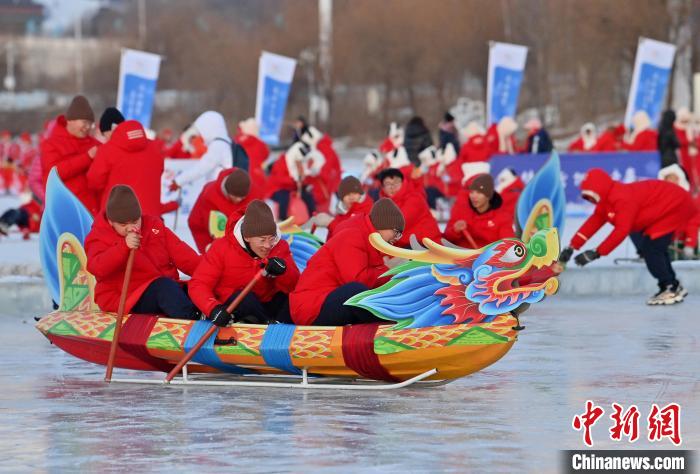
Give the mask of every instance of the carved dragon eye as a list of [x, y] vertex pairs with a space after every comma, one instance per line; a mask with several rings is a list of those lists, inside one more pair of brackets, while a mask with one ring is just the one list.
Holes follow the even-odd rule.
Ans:
[[509, 248], [500, 259], [502, 263], [516, 263], [520, 261], [525, 255], [525, 250], [523, 246], [519, 244], [515, 244]]

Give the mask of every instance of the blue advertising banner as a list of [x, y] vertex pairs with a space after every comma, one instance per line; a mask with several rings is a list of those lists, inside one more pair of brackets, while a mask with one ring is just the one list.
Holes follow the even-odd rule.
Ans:
[[[607, 171], [613, 179], [627, 183], [645, 179], [656, 178], [659, 170], [660, 160], [658, 152], [614, 153], [569, 153], [560, 155], [562, 185], [565, 192], [567, 204], [580, 204], [586, 207], [590, 205], [580, 197], [579, 187], [587, 171], [592, 168], [601, 168]], [[492, 176], [497, 176], [499, 172], [505, 168], [513, 168], [526, 184], [544, 164], [549, 157], [549, 154], [523, 154], [521, 155], [498, 155], [491, 158], [490, 163]]]
[[520, 89], [523, 79], [528, 47], [505, 43], [491, 42], [489, 50], [489, 59], [487, 79], [487, 124], [497, 123], [504, 117], [515, 117]]
[[124, 49], [122, 53], [120, 64], [120, 70], [117, 103], [117, 107], [127, 120], [137, 120], [146, 128], [150, 128], [151, 119], [155, 100], [156, 88], [159, 71], [161, 56], [151, 53], [128, 49]]
[[280, 133], [284, 118], [285, 111], [296, 65], [296, 60], [268, 52], [263, 52], [260, 58], [256, 102], [256, 120], [259, 125], [259, 135], [261, 140], [270, 145], [278, 145]]

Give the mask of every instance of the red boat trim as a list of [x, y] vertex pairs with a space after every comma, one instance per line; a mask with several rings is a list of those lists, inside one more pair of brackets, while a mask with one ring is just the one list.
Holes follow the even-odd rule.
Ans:
[[150, 355], [146, 347], [148, 339], [159, 317], [152, 315], [136, 314], [132, 314], [123, 325], [119, 339], [119, 347], [123, 350], [136, 358], [145, 362], [157, 369], [162, 371], [167, 372], [172, 368], [172, 364]]
[[343, 329], [342, 340], [342, 350], [343, 356], [346, 366], [366, 378], [377, 380], [390, 381], [394, 382], [398, 380], [389, 373], [381, 364], [377, 355], [374, 350], [374, 340], [379, 324], [378, 323], [345, 326]]

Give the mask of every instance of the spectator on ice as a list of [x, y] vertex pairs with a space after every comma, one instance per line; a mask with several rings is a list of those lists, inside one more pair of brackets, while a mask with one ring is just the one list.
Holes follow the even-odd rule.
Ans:
[[594, 151], [597, 141], [598, 141], [596, 127], [591, 121], [583, 125], [580, 130], [580, 136], [569, 145], [568, 150], [570, 152], [590, 152]]
[[443, 120], [439, 125], [439, 148], [444, 150], [449, 143], [453, 146], [455, 151], [460, 151], [459, 134], [455, 122], [455, 117], [449, 112], [445, 112]]
[[678, 155], [678, 151], [681, 145], [680, 144], [676, 129], [674, 125], [676, 121], [676, 113], [672, 110], [667, 110], [663, 112], [659, 125], [658, 132], [658, 148], [660, 155], [662, 168], [679, 163]]
[[264, 164], [270, 153], [268, 146], [259, 137], [259, 127], [257, 122], [254, 118], [250, 118], [238, 123], [238, 132], [234, 140], [243, 147], [249, 159], [249, 166], [248, 171], [251, 182], [251, 192], [253, 198], [260, 198], [264, 197], [266, 188], [266, 176], [264, 168]]
[[[695, 258], [694, 257], [698, 241], [698, 231], [700, 227], [700, 199], [694, 200], [695, 206], [698, 211], [693, 218], [688, 220], [684, 230], [676, 232], [674, 236], [674, 241], [682, 243], [682, 251], [684, 258], [689, 259]], [[690, 192], [690, 186], [687, 175], [683, 168], [676, 163], [661, 169], [658, 174], [658, 179], [670, 182], [677, 185], [686, 191]]]
[[632, 118], [632, 130], [629, 136], [623, 142], [623, 148], [628, 151], [653, 151], [657, 150], [658, 133], [651, 128], [651, 122], [648, 114], [644, 111], [637, 111]]
[[495, 123], [490, 126], [486, 134], [486, 140], [489, 152], [489, 157], [495, 154], [512, 154], [516, 153], [517, 149], [514, 136], [518, 126], [514, 119], [510, 117], [503, 117], [497, 124]]
[[544, 128], [539, 118], [532, 118], [526, 123], [524, 127], [528, 134], [525, 152], [534, 154], [541, 153], [549, 153], [554, 149], [553, 144], [548, 132]]

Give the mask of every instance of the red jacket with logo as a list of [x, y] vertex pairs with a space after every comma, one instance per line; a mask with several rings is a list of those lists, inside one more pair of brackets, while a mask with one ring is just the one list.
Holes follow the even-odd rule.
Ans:
[[222, 185], [225, 178], [235, 170], [235, 168], [221, 170], [216, 180], [208, 183], [204, 186], [193, 206], [188, 219], [188, 224], [195, 242], [200, 253], [204, 253], [207, 246], [214, 240], [209, 231], [209, 219], [211, 211], [220, 211], [235, 222], [244, 214], [247, 206], [252, 199], [250, 195], [237, 204], [232, 201], [223, 193]]
[[92, 214], [96, 213], [98, 205], [95, 195], [88, 187], [86, 174], [93, 161], [87, 153], [90, 148], [101, 145], [96, 139], [90, 136], [83, 138], [78, 138], [70, 134], [66, 128], [67, 123], [66, 118], [62, 115], [57, 118], [49, 136], [41, 144], [41, 165], [43, 176], [44, 189], [51, 169], [55, 166], [61, 179], [66, 186], [83, 204]]
[[120, 184], [128, 185], [132, 187], [141, 205], [142, 213], [146, 215], [159, 216], [163, 210], [161, 204], [161, 179], [164, 168], [164, 160], [159, 145], [155, 142], [147, 139], [143, 127], [138, 121], [128, 120], [121, 123], [115, 128], [109, 141], [101, 146], [87, 174], [87, 182], [91, 191], [100, 197], [100, 209], [103, 210], [113, 186]]
[[[165, 226], [159, 217], [142, 215], [141, 246], [135, 252], [133, 267], [127, 293], [125, 311], [129, 311], [136, 303], [150, 283], [159, 278], [164, 277], [179, 280], [179, 270], [188, 275], [192, 275], [200, 261], [199, 255]], [[94, 222], [92, 228], [85, 241], [85, 248], [87, 256], [87, 270], [96, 277], [95, 300], [101, 310], [116, 312], [118, 307], [129, 250], [124, 238], [115, 231], [102, 212]]]
[[270, 257], [279, 257], [286, 263], [287, 269], [283, 275], [273, 278], [262, 277], [251, 291], [263, 302], [269, 302], [278, 292], [290, 293], [296, 285], [299, 278], [299, 273], [286, 240], [280, 240], [272, 249], [268, 257], [264, 259], [255, 257], [248, 252], [240, 232], [243, 218], [236, 222], [229, 220], [225, 237], [215, 240], [207, 252], [188, 285], [189, 295], [202, 312], [209, 315], [216, 305], [222, 304], [235, 292], [243, 289], [266, 264]]
[[479, 214], [471, 204], [468, 190], [463, 190], [458, 196], [452, 211], [450, 219], [445, 228], [444, 238], [461, 247], [468, 248], [473, 247], [463, 232], [456, 233], [454, 226], [457, 221], [462, 220], [467, 223], [466, 231], [470, 234], [478, 249], [503, 238], [514, 237], [513, 222], [513, 214], [503, 207], [503, 202], [501, 196], [495, 192], [490, 202], [490, 207], [486, 212]]
[[[408, 248], [410, 245], [410, 235], [415, 234], [419, 242], [426, 237], [436, 242], [440, 242], [441, 234], [437, 222], [433, 216], [427, 203], [424, 193], [419, 192], [412, 186], [407, 186], [407, 182], [405, 179], [401, 188], [395, 195], [390, 197], [402, 212], [405, 220], [405, 228], [401, 238], [395, 245]], [[389, 197], [382, 190], [379, 197]]]
[[327, 296], [338, 287], [351, 282], [359, 282], [371, 288], [375, 288], [388, 281], [389, 277], [379, 278], [388, 269], [384, 264], [382, 253], [370, 245], [368, 238], [370, 234], [376, 231], [367, 215], [357, 215], [344, 223], [341, 229], [312, 256], [294, 291], [290, 295], [290, 310], [293, 321], [299, 325], [310, 325], [316, 319]]
[[337, 214], [333, 220], [328, 224], [328, 232], [326, 240], [329, 240], [338, 229], [339, 225], [349, 220], [357, 215], [369, 215], [374, 202], [366, 193], [362, 200], [353, 204], [349, 210], [344, 214]]
[[615, 181], [602, 169], [594, 168], [589, 171], [581, 184], [581, 191], [592, 191], [600, 197], [593, 214], [579, 229], [570, 242], [571, 247], [578, 249], [588, 240], [608, 221], [614, 226], [614, 230], [597, 248], [598, 253], [603, 256], [608, 254], [613, 250], [632, 232], [641, 232], [653, 239], [684, 229], [689, 221], [694, 218], [697, 211], [689, 193], [674, 183], [654, 179], [625, 184]]

